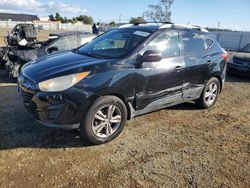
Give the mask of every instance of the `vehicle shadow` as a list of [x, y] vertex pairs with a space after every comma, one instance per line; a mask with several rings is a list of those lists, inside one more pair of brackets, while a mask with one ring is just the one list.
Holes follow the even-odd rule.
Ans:
[[85, 142], [84, 142], [78, 130], [64, 130], [48, 128], [43, 126], [36, 122], [32, 115], [23, 107], [22, 99], [18, 96], [15, 85], [0, 85], [0, 146], [0, 150], [5, 150], [19, 148], [67, 148], [86, 147], [90, 146]]
[[17, 83], [17, 79], [14, 78], [10, 78], [4, 68], [0, 68], [0, 84], [16, 83]]
[[185, 102], [187, 103], [183, 103], [175, 106], [173, 106], [166, 109], [173, 110], [193, 110], [191, 111], [198, 110], [202, 110], [196, 106], [195, 102]]

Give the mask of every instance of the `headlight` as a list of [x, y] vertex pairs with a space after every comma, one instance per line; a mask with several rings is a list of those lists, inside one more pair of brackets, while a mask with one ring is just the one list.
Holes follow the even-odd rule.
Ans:
[[89, 74], [89, 72], [81, 72], [83, 73], [78, 73], [64, 76], [55, 78], [49, 80], [43, 81], [38, 84], [38, 86], [41, 91], [52, 92], [57, 92], [66, 90], [71, 87], [78, 83], [80, 81], [84, 78], [88, 76]]

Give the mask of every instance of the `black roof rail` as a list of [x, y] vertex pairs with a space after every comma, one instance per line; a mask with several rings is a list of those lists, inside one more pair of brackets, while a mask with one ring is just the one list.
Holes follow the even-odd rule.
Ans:
[[121, 25], [119, 28], [127, 27], [132, 26], [138, 26], [144, 24], [156, 24], [160, 25], [169, 24], [175, 24], [172, 22], [139, 22], [137, 23], [129, 23]]
[[146, 24], [175, 24], [172, 22], [140, 22], [136, 23], [132, 23], [135, 25]]
[[180, 28], [193, 29], [198, 30], [204, 32], [208, 32], [208, 30], [207, 29], [202, 27], [203, 26], [194, 25], [180, 24], [176, 24], [172, 22], [140, 22], [142, 23], [137, 22], [139, 23], [125, 24], [120, 26], [119, 28], [124, 28], [134, 26], [139, 26], [141, 24], [158, 24], [162, 30], [162, 28]]

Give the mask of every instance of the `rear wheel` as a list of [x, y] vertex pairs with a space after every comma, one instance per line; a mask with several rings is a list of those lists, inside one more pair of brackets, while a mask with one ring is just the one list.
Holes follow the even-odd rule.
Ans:
[[88, 143], [93, 144], [100, 144], [111, 141], [112, 140], [116, 138], [122, 131], [126, 122], [127, 118], [127, 110], [125, 105], [122, 100], [117, 97], [113, 96], [103, 96], [96, 100], [89, 110], [85, 118], [82, 123], [80, 130], [83, 137]]
[[200, 97], [196, 102], [197, 106], [204, 109], [207, 109], [213, 106], [216, 102], [220, 92], [220, 83], [218, 79], [216, 78], [211, 78], [207, 83]]

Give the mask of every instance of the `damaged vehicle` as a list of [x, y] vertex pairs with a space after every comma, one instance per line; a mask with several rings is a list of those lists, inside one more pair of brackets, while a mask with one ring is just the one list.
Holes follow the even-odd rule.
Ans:
[[7, 51], [4, 53], [3, 60], [5, 63], [6, 71], [10, 77], [18, 77], [20, 69], [24, 64], [32, 60], [35, 60], [40, 57], [49, 54], [55, 53], [55, 52], [71, 50], [80, 46], [92, 40], [96, 35], [90, 33], [78, 32], [70, 32], [58, 33], [50, 34], [48, 41], [40, 41], [42, 42], [37, 41], [37, 32], [35, 27], [31, 24], [18, 24], [6, 38], [6, 43], [8, 47]]
[[80, 48], [43, 57], [24, 65], [18, 78], [18, 90], [23, 99], [25, 107], [33, 114], [37, 121], [46, 126], [71, 129], [79, 129], [83, 139], [92, 144], [100, 144], [111, 141], [121, 133], [128, 119], [189, 101], [194, 101], [198, 107], [206, 109], [210, 108], [215, 104], [224, 85], [228, 55], [212, 35], [206, 29], [195, 26], [172, 24], [146, 23], [142, 24], [129, 24], [105, 33]]
[[229, 75], [237, 76], [250, 77], [250, 55], [249, 53], [245, 53], [241, 52], [234, 55], [233, 55], [232, 59], [231, 57], [228, 63], [227, 72], [228, 76]]
[[4, 67], [4, 62], [3, 57], [7, 49], [7, 47], [0, 47], [0, 68]]

